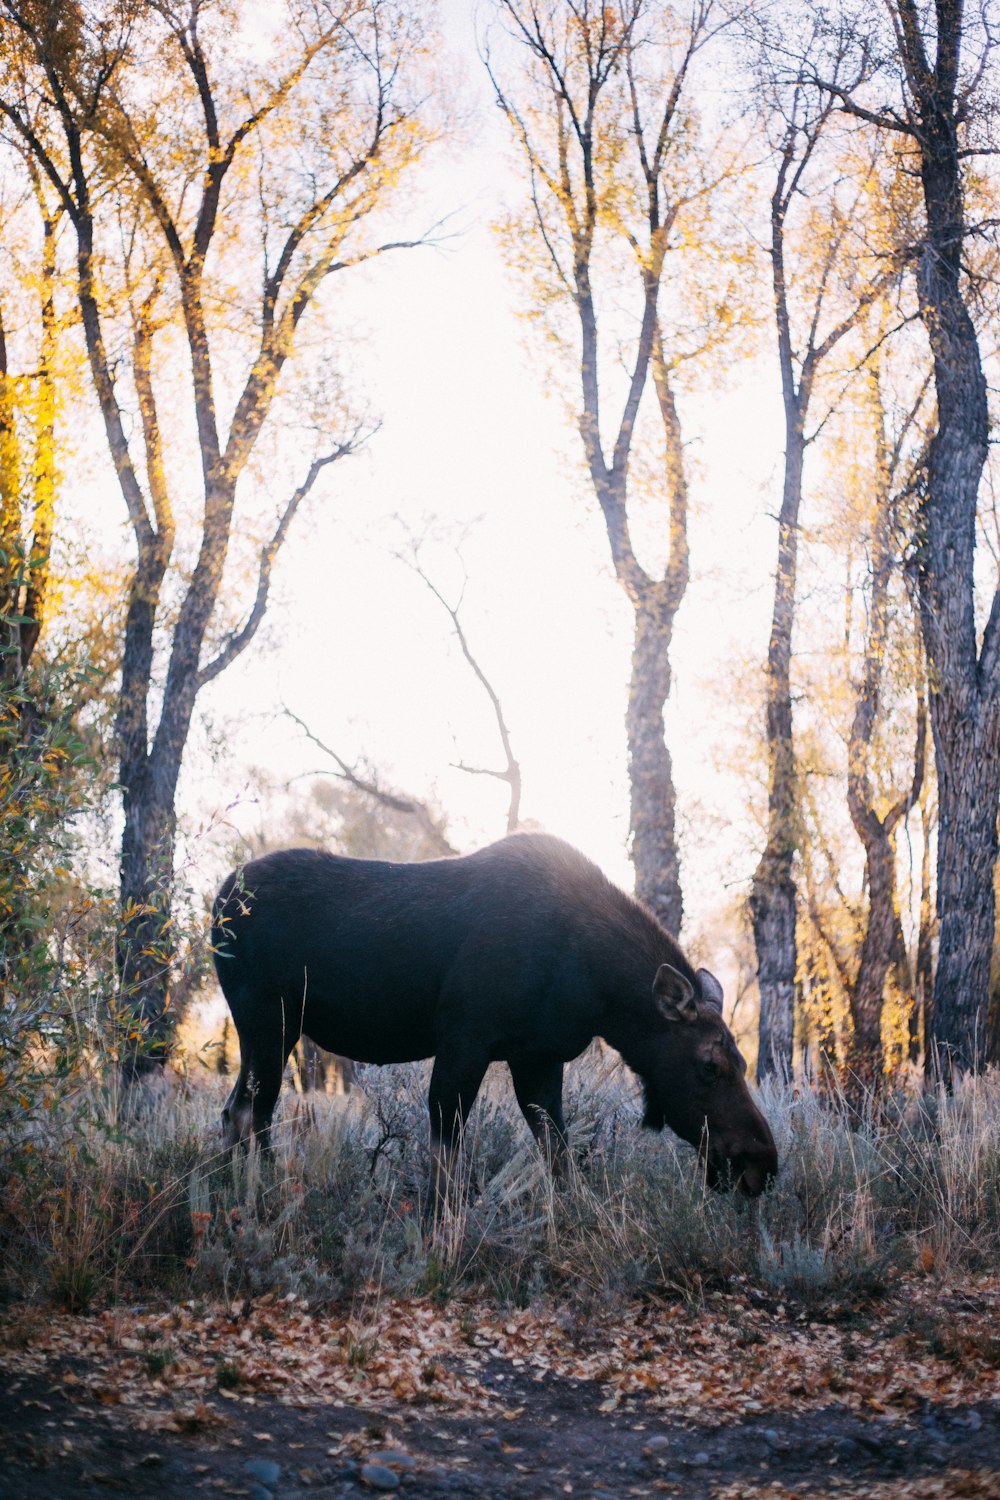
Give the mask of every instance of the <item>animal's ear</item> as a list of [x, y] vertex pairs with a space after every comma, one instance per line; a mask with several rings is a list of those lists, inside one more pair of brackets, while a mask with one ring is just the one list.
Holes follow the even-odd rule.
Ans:
[[697, 1004], [694, 987], [686, 977], [670, 964], [663, 963], [658, 970], [653, 983], [653, 995], [661, 1013], [667, 1020], [691, 1022], [697, 1019]]
[[704, 968], [700, 968], [697, 972], [697, 976], [700, 981], [702, 1000], [722, 1014], [724, 998], [722, 986], [718, 980], [711, 972]]

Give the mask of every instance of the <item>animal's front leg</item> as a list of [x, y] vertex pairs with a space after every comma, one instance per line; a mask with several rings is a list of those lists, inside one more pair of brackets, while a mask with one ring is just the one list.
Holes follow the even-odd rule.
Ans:
[[429, 1092], [431, 1170], [428, 1207], [431, 1218], [437, 1223], [445, 1203], [456, 1207], [461, 1200], [463, 1190], [462, 1143], [465, 1123], [480, 1087], [488, 1065], [487, 1060], [477, 1057], [438, 1053], [433, 1067]]
[[509, 1064], [512, 1079], [518, 1103], [534, 1136], [553, 1171], [559, 1173], [565, 1166], [568, 1147], [565, 1123], [562, 1110], [563, 1064], [542, 1059], [533, 1059]]

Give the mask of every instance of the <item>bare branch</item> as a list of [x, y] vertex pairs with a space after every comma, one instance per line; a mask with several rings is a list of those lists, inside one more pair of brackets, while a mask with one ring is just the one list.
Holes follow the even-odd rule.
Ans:
[[435, 850], [443, 857], [458, 853], [442, 832], [439, 819], [434, 816], [425, 802], [409, 795], [387, 791], [371, 779], [362, 776], [344, 761], [334, 749], [323, 742], [287, 705], [283, 705], [283, 713], [296, 724], [310, 741], [335, 763], [338, 769], [333, 774], [389, 809], [413, 817]]
[[484, 770], [460, 764], [456, 767], [470, 774], [485, 775], [504, 781], [510, 788], [507, 818], [507, 831], [512, 832], [518, 827], [521, 792], [521, 773], [519, 764], [514, 754], [500, 699], [470, 646], [460, 619], [459, 606], [451, 606], [419, 562], [418, 548], [414, 548], [412, 557], [396, 552], [398, 559], [419, 577], [449, 616], [462, 653], [490, 701], [506, 762], [505, 769], [498, 771]]
[[197, 680], [199, 689], [220, 674], [248, 645], [257, 631], [266, 611], [273, 564], [283, 544], [292, 521], [300, 505], [310, 492], [320, 473], [330, 464], [355, 451], [358, 445], [358, 439], [356, 434], [351, 440], [338, 446], [335, 450], [314, 460], [306, 477], [290, 498], [271, 537], [261, 550], [256, 595], [249, 616], [240, 630], [232, 635], [218, 654], [199, 671]]

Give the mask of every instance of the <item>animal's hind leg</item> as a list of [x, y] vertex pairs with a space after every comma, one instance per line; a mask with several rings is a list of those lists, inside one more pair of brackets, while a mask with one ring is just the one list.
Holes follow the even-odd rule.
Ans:
[[272, 1138], [271, 1129], [274, 1110], [280, 1093], [282, 1079], [288, 1054], [282, 1057], [261, 1059], [255, 1068], [251, 1081], [252, 1117], [253, 1134], [263, 1156], [270, 1156], [272, 1151]]
[[237, 1027], [240, 1039], [241, 1065], [237, 1082], [224, 1108], [222, 1117], [225, 1148], [232, 1150], [239, 1145], [249, 1147], [251, 1134], [265, 1156], [271, 1153], [271, 1125], [287, 1059], [300, 1034], [297, 1028], [272, 1030], [250, 1029], [245, 1025]]
[[553, 1170], [559, 1170], [565, 1165], [568, 1143], [562, 1108], [563, 1064], [541, 1059], [533, 1059], [509, 1064], [517, 1101], [533, 1134]]
[[252, 1122], [252, 1097], [248, 1087], [249, 1069], [242, 1065], [235, 1085], [222, 1111], [223, 1149], [230, 1152], [239, 1147], [249, 1147]]
[[431, 1213], [436, 1217], [450, 1190], [460, 1197], [462, 1187], [461, 1160], [461, 1142], [465, 1123], [485, 1075], [488, 1060], [477, 1057], [458, 1058], [439, 1053], [433, 1067], [429, 1092], [431, 1166], [430, 1199]]
[[274, 1110], [280, 1091], [284, 1063], [270, 1063], [253, 1054], [243, 1062], [235, 1086], [223, 1110], [222, 1117], [225, 1150], [232, 1150], [239, 1146], [249, 1148], [252, 1136], [264, 1155], [271, 1154], [271, 1127]]

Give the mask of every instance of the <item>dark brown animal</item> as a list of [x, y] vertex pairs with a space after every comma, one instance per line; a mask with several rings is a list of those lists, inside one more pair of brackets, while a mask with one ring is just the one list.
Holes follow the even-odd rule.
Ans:
[[544, 835], [516, 834], [471, 855], [417, 864], [372, 863], [305, 849], [273, 853], [237, 869], [225, 880], [214, 905], [213, 940], [217, 972], [240, 1038], [242, 1068], [223, 1115], [226, 1142], [231, 1148], [255, 1135], [266, 1149], [286, 1059], [302, 1033], [330, 1051], [375, 1064], [434, 1058], [428, 1098], [436, 1192], [490, 1061], [507, 1062], [519, 1104], [536, 1138], [551, 1157], [566, 1145], [562, 1101], [563, 1066], [599, 1035], [617, 1049], [645, 1086], [647, 1126], [668, 1126], [702, 1152], [710, 1184], [736, 1183], [747, 1195], [758, 1195], [777, 1168], [775, 1141], [745, 1082], [745, 1064], [722, 1017], [722, 987], [706, 969], [694, 971], [675, 941], [644, 907], [609, 882], [593, 863], [560, 840]]

